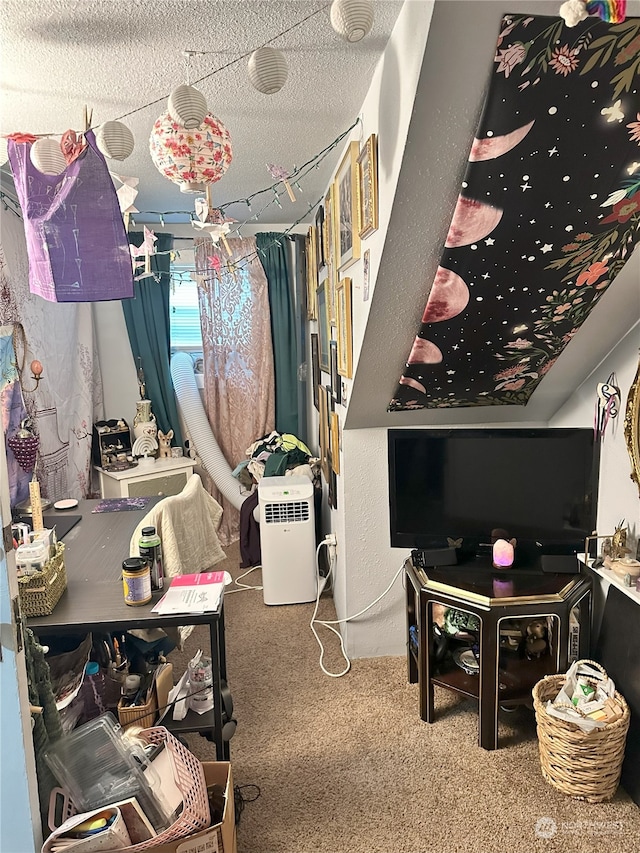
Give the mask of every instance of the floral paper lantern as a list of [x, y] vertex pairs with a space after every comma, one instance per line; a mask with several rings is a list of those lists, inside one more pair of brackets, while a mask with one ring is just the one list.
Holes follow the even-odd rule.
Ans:
[[124, 123], [117, 121], [106, 121], [98, 130], [96, 134], [96, 144], [101, 153], [108, 159], [125, 160], [133, 151], [135, 143], [133, 135], [130, 129]]
[[57, 175], [62, 173], [67, 166], [67, 162], [61, 148], [60, 141], [52, 137], [43, 137], [36, 140], [31, 147], [30, 154], [31, 160], [33, 164], [42, 174], [49, 175]]
[[150, 152], [153, 163], [163, 176], [175, 183], [179, 184], [182, 192], [202, 192], [203, 185], [215, 183], [224, 175], [232, 160], [233, 155], [230, 134], [222, 122], [214, 115], [208, 114], [200, 126], [192, 130], [188, 130], [172, 119], [169, 113], [165, 113], [156, 120], [150, 136]]

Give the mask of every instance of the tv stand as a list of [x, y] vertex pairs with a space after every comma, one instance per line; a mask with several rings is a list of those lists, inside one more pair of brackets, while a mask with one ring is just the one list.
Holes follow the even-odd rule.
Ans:
[[[590, 576], [543, 573], [539, 570], [523, 568], [494, 570], [490, 559], [480, 558], [461, 565], [447, 567], [419, 568], [408, 559], [406, 569], [408, 681], [419, 685], [421, 719], [432, 724], [434, 720], [434, 684], [477, 700], [479, 715], [479, 745], [489, 751], [498, 747], [498, 708], [502, 706], [531, 703], [531, 689], [544, 675], [567, 671], [569, 660], [589, 656], [592, 582]], [[449, 657], [436, 667], [434, 633], [434, 604], [459, 610], [479, 620], [479, 672], [469, 675]], [[542, 656], [529, 659], [521, 656], [518, 649], [501, 647], [501, 633], [541, 618], [549, 625], [548, 648]], [[579, 624], [579, 635], [572, 637], [570, 649], [570, 618], [572, 611]]]

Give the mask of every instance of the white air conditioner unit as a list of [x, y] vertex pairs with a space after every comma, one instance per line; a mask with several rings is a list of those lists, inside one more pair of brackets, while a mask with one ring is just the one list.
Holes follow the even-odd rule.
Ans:
[[299, 476], [262, 477], [258, 485], [263, 596], [265, 604], [270, 605], [299, 603], [315, 601], [317, 588], [316, 549], [314, 510], [314, 486], [307, 477]]

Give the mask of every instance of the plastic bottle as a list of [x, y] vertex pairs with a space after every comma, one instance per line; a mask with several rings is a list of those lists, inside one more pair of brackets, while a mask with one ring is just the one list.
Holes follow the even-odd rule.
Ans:
[[143, 527], [139, 544], [139, 548], [140, 556], [147, 559], [149, 562], [151, 574], [151, 583], [152, 589], [162, 589], [164, 584], [164, 577], [162, 551], [161, 541], [154, 526]]
[[105, 680], [104, 675], [100, 670], [99, 664], [94, 661], [89, 661], [85, 667], [85, 672], [80, 693], [83, 706], [82, 721], [86, 722], [105, 713], [104, 699], [105, 691]]

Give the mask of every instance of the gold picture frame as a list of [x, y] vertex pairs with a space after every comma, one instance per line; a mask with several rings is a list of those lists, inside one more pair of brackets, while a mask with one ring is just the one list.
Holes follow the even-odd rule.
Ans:
[[331, 462], [332, 468], [336, 475], [340, 475], [340, 453], [339, 430], [339, 418], [337, 412], [330, 412], [330, 442]]
[[316, 292], [318, 284], [318, 279], [314, 251], [313, 227], [310, 227], [305, 238], [306, 278], [307, 308], [307, 320], [317, 320], [317, 307]]
[[624, 425], [624, 435], [631, 462], [631, 478], [640, 489], [640, 361], [633, 381], [629, 389], [626, 406]]
[[378, 229], [378, 200], [377, 135], [372, 133], [365, 143], [357, 158], [358, 168], [358, 183], [359, 187], [358, 200], [358, 230], [360, 238], [365, 238]]
[[338, 284], [336, 295], [337, 329], [338, 367], [338, 373], [346, 378], [352, 378], [352, 303], [351, 294], [352, 286], [350, 278], [343, 278]]
[[335, 232], [335, 226], [336, 222], [333, 185], [331, 185], [326, 193], [324, 201], [324, 218], [323, 222], [324, 242], [325, 264], [327, 272], [328, 288], [328, 309], [329, 323], [335, 325], [336, 320], [335, 311], [335, 294], [337, 282], [337, 268], [335, 250], [336, 241]]
[[336, 264], [338, 272], [348, 267], [360, 258], [360, 237], [358, 229], [359, 205], [358, 161], [359, 147], [358, 141], [354, 141], [349, 144], [334, 178], [334, 209], [336, 220], [335, 232], [336, 236], [335, 252], [337, 259]]

